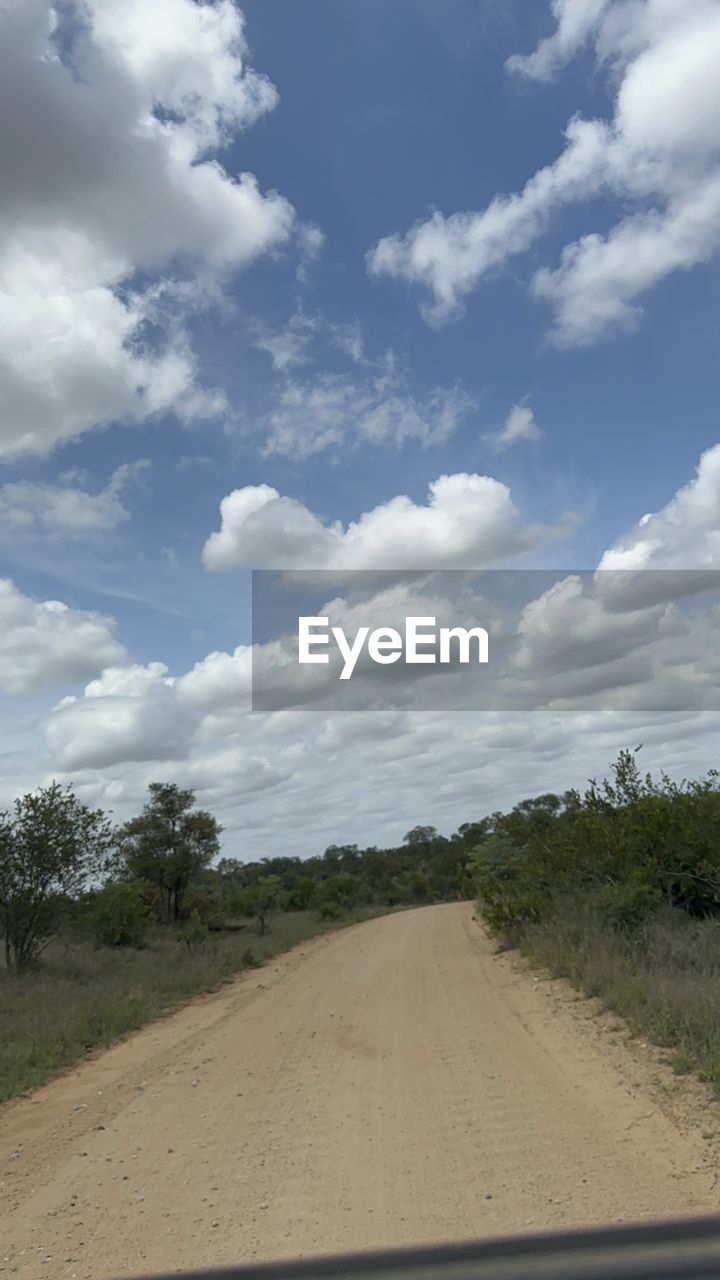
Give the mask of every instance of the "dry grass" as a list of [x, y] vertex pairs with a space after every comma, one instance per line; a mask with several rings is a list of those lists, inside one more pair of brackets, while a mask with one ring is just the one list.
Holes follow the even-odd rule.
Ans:
[[559, 912], [547, 925], [530, 931], [522, 941], [522, 950], [557, 976], [565, 977], [579, 990], [602, 999], [606, 1007], [623, 1016], [631, 1029], [672, 1050], [675, 1069], [679, 1072], [693, 1071], [720, 1092], [720, 919], [693, 920], [681, 911], [662, 911], [632, 937], [616, 933], [595, 917], [568, 910]]
[[16, 979], [0, 970], [0, 1102], [39, 1084], [92, 1049], [105, 1045], [196, 995], [212, 990], [253, 963], [260, 964], [306, 939], [378, 913], [367, 910], [348, 915], [343, 921], [320, 921], [311, 911], [278, 915], [269, 934], [260, 938], [251, 926], [236, 934], [214, 934], [190, 949], [173, 932], [157, 931], [142, 950], [52, 944], [45, 952], [37, 970]]

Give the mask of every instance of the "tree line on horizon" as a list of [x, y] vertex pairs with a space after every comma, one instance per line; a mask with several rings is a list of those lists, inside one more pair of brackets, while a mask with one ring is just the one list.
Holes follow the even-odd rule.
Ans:
[[447, 839], [430, 826], [416, 826], [396, 849], [360, 848], [354, 844], [329, 846], [322, 855], [305, 859], [287, 856], [244, 862], [234, 857], [219, 857], [222, 828], [210, 811], [196, 806], [194, 792], [170, 782], [151, 782], [147, 801], [136, 818], [114, 827], [110, 814], [83, 804], [71, 787], [54, 783], [17, 799], [12, 809], [0, 814], [0, 923], [7, 971], [16, 975], [34, 967], [46, 946], [55, 938], [87, 939], [101, 946], [142, 947], [153, 928], [175, 929], [190, 947], [210, 933], [245, 927], [238, 921], [254, 918], [259, 933], [266, 933], [276, 912], [315, 911], [323, 920], [339, 920], [358, 908], [384, 909], [447, 900], [458, 896], [460, 867], [470, 843], [471, 823]]
[[714, 770], [703, 781], [675, 784], [664, 773], [658, 782], [640, 774], [635, 752], [623, 751], [604, 782], [590, 781], [586, 792], [545, 793], [461, 826], [450, 837], [422, 824], [409, 830], [398, 847], [332, 845], [315, 857], [277, 856], [247, 862], [220, 854], [221, 825], [208, 810], [197, 807], [195, 793], [170, 782], [153, 782], [140, 814], [116, 827], [108, 813], [82, 804], [71, 787], [53, 783], [18, 799], [11, 810], [0, 814], [0, 922], [7, 970], [15, 975], [33, 967], [52, 938], [82, 938], [104, 947], [142, 947], [153, 928], [173, 930], [191, 947], [214, 931], [241, 929], [252, 918], [260, 934], [268, 931], [276, 912], [315, 912], [322, 920], [341, 920], [360, 908], [384, 909], [476, 898], [489, 928], [513, 940], [569, 907], [578, 919], [591, 908], [612, 929], [629, 932], [664, 905], [693, 916], [720, 914], [720, 781]]

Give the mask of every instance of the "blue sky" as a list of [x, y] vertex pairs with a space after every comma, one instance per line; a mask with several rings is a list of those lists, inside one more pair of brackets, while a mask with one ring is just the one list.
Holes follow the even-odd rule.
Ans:
[[[0, 573], [13, 586], [6, 621], [6, 723], [13, 726], [0, 785], [6, 797], [60, 773], [96, 801], [133, 806], [150, 778], [176, 771], [225, 811], [234, 831], [253, 825], [266, 852], [300, 829], [303, 853], [329, 838], [394, 839], [400, 819], [389, 791], [368, 831], [340, 829], [358, 752], [325, 725], [327, 770], [337, 769], [337, 802], [319, 825], [294, 763], [314, 755], [319, 724], [293, 722], [284, 765], [276, 759], [277, 724], [254, 725], [243, 738], [241, 704], [230, 728], [200, 696], [156, 745], [137, 737], [196, 663], [197, 681], [227, 656], [227, 706], [237, 694], [237, 647], [249, 643], [249, 568], [315, 565], [306, 523], [345, 527], [378, 509], [387, 567], [402, 567], [402, 496], [421, 509], [439, 476], [485, 476], [495, 484], [472, 497], [465, 545], [449, 499], [419, 552], [425, 567], [487, 563], [591, 569], [620, 545], [643, 567], [716, 566], [720, 501], [715, 454], [720, 220], [716, 61], [720, 32], [715, 0], [392, 0], [247, 0], [241, 10], [230, 1], [161, 0], [152, 21], [138, 0], [116, 9], [106, 0], [67, 6], [59, 28], [48, 0], [13, 1], [7, 11], [4, 164], [9, 187], [1, 261], [6, 409], [0, 428]], [[478, 784], [448, 795], [407, 818], [457, 823], [476, 814]], [[202, 551], [221, 526], [220, 503], [234, 493], [257, 494], [260, 485], [277, 491], [249, 518], [224, 514], [222, 552]], [[615, 751], [599, 732], [580, 731], [588, 768], [603, 770]], [[487, 774], [490, 801], [517, 797], [513, 760]], [[565, 783], [578, 747], [565, 724], [549, 781]], [[67, 605], [61, 662], [42, 601]], [[396, 728], [409, 780], [423, 731]], [[531, 533], [503, 547], [496, 518]], [[649, 553], [637, 522], [656, 512]], [[356, 797], [373, 788], [371, 771], [355, 779]], [[662, 764], [675, 729], [657, 732]], [[255, 175], [254, 196], [243, 196], [241, 173]], [[223, 782], [211, 782], [213, 751], [222, 762]], [[372, 554], [361, 530], [358, 568]], [[508, 421], [522, 424], [516, 439], [501, 437]], [[441, 549], [459, 537], [459, 561]], [[233, 768], [247, 780], [236, 795]]]

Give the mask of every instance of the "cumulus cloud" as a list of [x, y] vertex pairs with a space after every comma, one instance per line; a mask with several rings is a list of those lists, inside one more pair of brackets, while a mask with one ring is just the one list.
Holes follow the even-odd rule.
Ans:
[[285, 497], [268, 485], [248, 486], [232, 492], [220, 502], [221, 528], [209, 537], [203, 551], [204, 564], [213, 571], [238, 568], [381, 569], [473, 568], [491, 565], [535, 549], [568, 531], [568, 523], [555, 526], [523, 525], [506, 486], [491, 477], [461, 473], [441, 476], [429, 485], [427, 502], [422, 505], [401, 494], [363, 514], [359, 519], [344, 526], [339, 522], [326, 524], [299, 501]]
[[[718, 498], [720, 447], [702, 456], [697, 475], [657, 516], [649, 516], [603, 557], [596, 572], [560, 577], [549, 569], [520, 575], [529, 596], [514, 624], [521, 584], [516, 574], [481, 574], [479, 586], [428, 570], [500, 564], [526, 545], [507, 489], [487, 477], [443, 476], [430, 487], [427, 506], [421, 508], [406, 498], [394, 499], [348, 526], [323, 524], [310, 510], [267, 486], [246, 487], [223, 500], [221, 530], [206, 543], [205, 560], [209, 568], [264, 567], [311, 570], [311, 581], [290, 572], [292, 591], [341, 592], [305, 612], [327, 614], [353, 636], [359, 625], [392, 625], [402, 633], [405, 614], [435, 616], [439, 625], [477, 625], [479, 617], [491, 632], [494, 663], [484, 686], [489, 706], [598, 705], [678, 710], [715, 706], [719, 665], [712, 640], [718, 616]], [[312, 705], [337, 709], [331, 670], [296, 673], [294, 629], [286, 620], [286, 634], [265, 638], [257, 657], [264, 688], [260, 707]], [[432, 706], [437, 690], [408, 688], [403, 681], [391, 691], [397, 705]], [[377, 694], [374, 667], [358, 667], [369, 688], [356, 690], [363, 706]], [[470, 703], [475, 693], [457, 685], [442, 692], [447, 705]], [[410, 586], [396, 571], [423, 570]], [[275, 619], [283, 619], [276, 588], [271, 589]], [[370, 570], [358, 583], [345, 571]], [[288, 618], [298, 606], [293, 594]]]
[[720, 10], [714, 0], [604, 0], [553, 0], [556, 31], [531, 54], [510, 59], [510, 70], [544, 81], [583, 46], [592, 42], [598, 64], [616, 85], [611, 121], [572, 119], [567, 126], [565, 149], [555, 161], [538, 171], [518, 194], [497, 197], [485, 210], [444, 215], [437, 211], [406, 233], [387, 236], [368, 255], [369, 270], [422, 285], [432, 296], [424, 308], [428, 320], [441, 323], [458, 313], [464, 299], [489, 272], [528, 250], [551, 224], [559, 209], [609, 192], [620, 200], [624, 213], [607, 233], [593, 233], [565, 247], [558, 269], [543, 267], [534, 277], [530, 292], [550, 303], [554, 312], [553, 341], [562, 346], [589, 343], [639, 320], [641, 296], [671, 273], [708, 260], [720, 245], [720, 150], [716, 124], [720, 110]]
[[0, 431], [0, 457], [49, 452], [55, 445], [111, 420], [138, 421], [169, 409], [189, 418], [221, 413], [224, 397], [199, 386], [197, 363], [179, 323], [182, 294], [172, 278], [197, 268], [237, 269], [289, 239], [294, 211], [281, 195], [261, 192], [252, 174], [230, 175], [213, 155], [234, 134], [274, 106], [277, 94], [266, 78], [249, 68], [242, 16], [231, 1], [160, 0], [151, 10], [139, 0], [118, 7], [107, 0], [89, 0], [55, 9], [47, 0], [8, 0], [1, 15], [0, 110], [7, 123], [0, 144], [5, 193], [0, 221], [0, 378], [5, 404]]
[[[147, 782], [165, 776], [198, 789], [199, 798], [218, 813], [228, 832], [228, 848], [251, 852], [314, 852], [340, 836], [369, 843], [397, 838], [416, 821], [418, 788], [428, 796], [426, 819], [449, 830], [477, 814], [477, 778], [482, 778], [483, 811], [514, 803], [525, 792], [559, 789], [605, 772], [620, 747], [644, 740], [643, 765], [690, 777], [705, 771], [717, 725], [720, 667], [715, 640], [720, 614], [716, 579], [720, 468], [720, 446], [702, 455], [696, 476], [657, 513], [645, 517], [602, 558], [603, 568], [580, 575], [548, 570], [523, 575], [526, 597], [516, 589], [517, 574], [478, 574], [479, 599], [461, 590], [452, 600], [452, 618], [490, 620], [494, 709], [472, 717], [455, 713], [463, 688], [437, 696], [432, 680], [411, 683], [406, 702], [352, 716], [319, 698], [300, 706], [287, 645], [267, 643], [287, 710], [248, 715], [252, 656], [248, 645], [211, 653], [189, 670], [174, 676], [164, 663], [134, 664], [114, 644], [111, 624], [105, 624], [104, 650], [97, 633], [81, 633], [83, 655], [98, 656], [81, 695], [63, 698], [46, 722], [45, 756], [36, 751], [49, 776], [63, 775], [87, 801], [130, 813], [142, 803]], [[284, 564], [287, 547], [319, 540], [312, 566], [371, 567], [366, 596], [327, 596], [327, 604], [347, 626], [401, 616], [410, 599], [442, 617], [450, 599], [447, 573], [424, 574], [383, 587], [371, 536], [361, 556], [339, 550], [352, 527], [325, 526], [307, 509], [262, 486], [238, 491], [244, 502], [227, 568], [251, 559], [264, 544]], [[437, 489], [423, 508], [401, 499], [401, 510], [414, 510], [409, 526], [444, 562], [452, 536], [435, 527], [434, 502], [447, 517], [455, 503], [490, 493], [503, 511], [502, 491], [463, 483], [458, 491]], [[21, 596], [19, 614], [31, 625], [15, 636], [25, 659], [38, 645], [36, 631], [63, 611], [54, 604], [38, 629], [34, 603]], [[699, 596], [696, 602], [677, 582], [686, 576]], [[663, 587], [643, 595], [637, 586], [651, 579]], [[15, 688], [38, 688], [22, 671]], [[19, 761], [12, 762], [12, 777], [25, 777]], [[512, 579], [509, 596], [493, 585]], [[347, 813], [358, 813], [357, 826], [348, 825]], [[252, 511], [261, 515], [260, 526], [252, 527]], [[249, 551], [240, 532], [248, 526]], [[306, 706], [324, 707], [320, 717]]]
[[[317, 853], [338, 840], [380, 845], [398, 841], [421, 818], [448, 833], [494, 809], [507, 808], [526, 795], [584, 785], [588, 777], [605, 775], [619, 748], [643, 741], [642, 766], [656, 770], [666, 766], [674, 777], [702, 776], [712, 755], [718, 717], [694, 712], [663, 715], [608, 713], [511, 714], [505, 711], [471, 716], [442, 710], [422, 712], [385, 711], [318, 715], [300, 710], [227, 721], [225, 738], [202, 744], [184, 759], [134, 761], [60, 771], [55, 754], [44, 759], [48, 774], [71, 781], [85, 802], [112, 808], [119, 821], [136, 813], [145, 800], [148, 782], [161, 778], [196, 788], [199, 802], [213, 809], [224, 826], [224, 853], [246, 860], [282, 853], [304, 856]], [[0, 780], [3, 804], [19, 789], [37, 786], [37, 764], [32, 774], [23, 773], [17, 785]]]
[[181, 676], [173, 677], [163, 662], [109, 666], [87, 684], [81, 696], [72, 695], [61, 700], [46, 722], [46, 742], [62, 767], [71, 770], [132, 762], [185, 760], [220, 712], [224, 721], [228, 716], [236, 726], [238, 713], [250, 710], [251, 647], [239, 645], [233, 653], [214, 651]]
[[83, 696], [65, 698], [46, 722], [46, 741], [62, 769], [96, 768], [131, 761], [177, 760], [186, 757], [190, 749], [194, 720], [179, 703], [174, 694], [172, 681], [164, 664], [156, 662], [146, 667], [132, 666], [109, 668], [87, 686]]
[[[635, 696], [647, 697], [652, 689], [650, 707], [664, 697], [665, 704], [686, 706], [695, 699], [700, 707], [714, 706], [720, 667], [713, 638], [719, 615], [717, 598], [720, 587], [720, 445], [702, 454], [694, 478], [680, 489], [659, 512], [646, 514], [603, 554], [593, 577], [572, 575], [554, 584], [526, 606], [518, 628], [520, 644], [512, 660], [517, 670], [548, 675], [547, 693], [571, 698], [588, 669], [594, 669], [598, 688], [637, 686]], [[682, 601], [695, 597], [695, 608], [682, 609]]]
[[75, 610], [56, 600], [36, 601], [20, 592], [10, 580], [0, 578], [0, 689], [12, 695], [31, 695], [43, 688], [62, 683], [81, 681], [126, 658], [125, 650], [113, 636], [113, 621], [95, 613]]
[[599, 566], [600, 570], [684, 570], [696, 572], [703, 569], [720, 570], [720, 445], [716, 445], [703, 453], [693, 479], [679, 490], [660, 512], [645, 514], [634, 528], [620, 538], [602, 556]]
[[109, 0], [91, 0], [90, 9], [93, 38], [145, 95], [151, 84], [154, 103], [183, 117], [185, 133], [191, 133], [199, 151], [216, 147], [238, 127], [246, 127], [277, 104], [277, 92], [267, 78], [244, 66], [246, 51], [242, 15], [229, 0], [221, 0], [214, 4], [178, 4], [176, 0], [157, 0], [150, 24], [144, 0], [130, 0], [120, 8]]
[[571, 575], [556, 582], [524, 608], [518, 626], [519, 646], [514, 658], [515, 665], [522, 671], [565, 677], [574, 671], [606, 667], [654, 641], [663, 612], [660, 608], [610, 614], [593, 590], [593, 584], [579, 575]]
[[178, 699], [185, 706], [203, 714], [230, 708], [234, 715], [241, 706], [248, 710], [251, 684], [251, 650], [249, 645], [236, 646], [232, 653], [213, 651], [177, 680], [175, 688]]
[[[695, 477], [658, 514], [647, 516], [600, 561], [621, 571], [565, 575], [549, 570], [523, 576], [528, 596], [524, 605], [512, 583], [509, 598], [492, 589], [504, 574], [479, 575], [482, 599], [474, 604], [463, 588], [452, 604], [452, 618], [490, 620], [492, 650], [502, 659], [491, 667], [493, 709], [472, 718], [452, 711], [464, 700], [463, 686], [444, 685], [439, 698], [430, 679], [406, 689], [407, 697], [380, 711], [348, 716], [319, 690], [298, 688], [291, 654], [282, 641], [265, 644], [285, 710], [248, 716], [252, 657], [248, 646], [210, 653], [190, 670], [174, 677], [163, 662], [141, 666], [110, 652], [103, 674], [89, 680], [82, 695], [63, 699], [46, 721], [47, 775], [63, 774], [87, 800], [130, 813], [142, 802], [147, 782], [163, 775], [197, 788], [200, 800], [214, 808], [241, 851], [251, 832], [253, 854], [283, 850], [310, 854], [341, 836], [369, 843], [397, 838], [416, 820], [418, 787], [428, 794], [427, 820], [448, 829], [477, 814], [477, 778], [482, 778], [485, 810], [505, 806], [520, 798], [518, 778], [533, 777], [532, 791], [559, 789], [605, 771], [621, 746], [644, 740], [643, 763], [689, 776], [707, 768], [708, 734], [716, 732], [720, 663], [714, 642], [719, 618], [715, 577], [720, 449], [704, 454]], [[376, 568], [371, 537], [363, 557], [347, 557], [337, 548], [349, 531], [337, 526], [330, 530], [306, 509], [262, 487], [240, 491], [246, 506], [238, 524], [246, 527], [253, 509], [272, 521], [249, 530], [250, 559], [268, 536], [283, 563], [287, 547], [319, 540], [317, 563]], [[448, 575], [441, 573], [384, 587], [374, 571], [365, 598], [327, 598], [327, 607], [350, 628], [369, 619], [379, 625], [404, 612], [410, 599], [440, 617], [448, 604]], [[414, 529], [445, 554], [449, 542], [433, 530], [432, 499]], [[677, 579], [685, 574], [702, 598], [685, 606]], [[230, 541], [230, 563], [242, 562], [243, 550]], [[449, 512], [454, 503], [441, 489], [434, 499]], [[638, 586], [651, 579], [663, 587], [643, 595]], [[630, 553], [652, 533], [652, 549]], [[347, 827], [347, 814], [360, 811], [357, 828]], [[27, 633], [19, 638], [24, 655], [32, 649]], [[83, 653], [98, 645], [84, 636]], [[507, 642], [499, 648], [497, 622]], [[701, 595], [712, 581], [714, 597]], [[677, 567], [695, 565], [694, 575]], [[321, 716], [306, 707], [324, 707]]]
[[605, 236], [590, 234], [564, 249], [558, 269], [542, 269], [536, 273], [530, 289], [533, 296], [550, 301], [555, 311], [555, 343], [562, 347], [591, 343], [611, 330], [629, 329], [635, 325], [642, 314], [637, 298], [676, 269], [686, 269], [708, 260], [720, 241], [720, 175], [720, 170], [691, 190], [670, 200], [662, 212], [655, 210], [625, 219]]
[[[376, 707], [529, 710], [559, 706], [598, 710], [628, 706], [658, 710], [720, 707], [720, 662], [712, 639], [720, 616], [720, 574], [679, 590], [672, 575], [643, 598], [642, 583], [632, 582], [630, 591], [612, 581], [625, 575], [501, 569], [489, 572], [397, 574], [388, 572], [356, 575], [303, 573], [272, 575], [257, 582], [253, 602], [256, 633], [263, 638], [253, 651], [253, 708], [264, 712], [301, 704], [335, 711]], [[391, 627], [402, 638], [408, 618], [419, 618], [436, 642], [439, 628], [484, 626], [489, 636], [489, 663], [485, 666], [457, 664], [458, 646], [450, 648], [449, 665], [438, 663], [416, 670], [399, 663], [381, 667], [371, 660], [363, 641], [368, 629]], [[338, 680], [346, 660], [332, 637], [327, 650], [328, 664], [301, 668], [297, 661], [298, 615], [327, 617], [331, 628], [342, 628], [349, 646], [359, 635], [358, 648], [350, 660], [351, 682]]]
[[718, 683], [720, 667], [713, 640], [720, 617], [720, 574], [708, 575], [683, 584], [677, 575], [606, 573], [571, 575], [557, 582], [525, 606], [518, 628], [518, 645], [512, 656], [512, 668], [526, 680], [524, 697], [541, 696], [543, 706], [582, 706], [651, 711], [720, 710]]
[[[111, 669], [89, 683], [82, 697], [64, 699], [47, 721], [46, 740], [55, 770], [59, 765], [80, 786], [97, 787], [105, 799], [120, 782], [166, 775], [200, 789], [202, 801], [231, 814], [234, 830], [261, 830], [265, 842], [300, 841], [292, 846], [309, 852], [330, 812], [346, 838], [353, 838], [342, 824], [343, 799], [363, 796], [363, 840], [372, 840], [379, 823], [382, 840], [398, 816], [389, 799], [442, 778], [439, 791], [457, 804], [471, 803], [479, 772], [492, 792], [491, 809], [502, 794], [518, 799], [518, 776], [548, 777], [557, 762], [563, 788], [575, 779], [582, 762], [606, 751], [601, 768], [638, 732], [662, 746], [673, 745], [671, 763], [682, 769], [690, 730], [701, 736], [711, 706], [717, 711], [718, 664], [709, 640], [717, 625], [717, 607], [706, 615], [684, 615], [673, 606], [607, 612], [591, 575], [562, 578], [530, 600], [511, 627], [513, 646], [504, 661], [487, 672], [494, 685], [483, 692], [483, 716], [456, 716], [457, 708], [477, 705], [477, 678], [465, 670], [447, 678], [429, 669], [378, 698], [383, 710], [353, 717], [339, 707], [329, 687], [302, 689], [289, 648], [274, 646], [275, 684], [283, 710], [247, 716], [251, 653], [241, 646], [232, 653], [215, 652], [184, 675], [172, 678], [162, 663]], [[411, 607], [439, 613], [448, 606], [447, 575], [425, 576], [416, 589], [397, 583], [363, 601], [330, 600], [322, 607], [344, 621], [350, 635], [358, 622], [385, 624]], [[366, 662], [358, 669], [361, 681], [380, 683]], [[462, 593], [452, 611], [464, 603], [470, 617], [478, 604]], [[260, 796], [272, 791], [272, 822]], [[461, 820], [449, 804], [447, 811], [454, 826]], [[320, 717], [307, 710], [308, 705], [323, 709]]]

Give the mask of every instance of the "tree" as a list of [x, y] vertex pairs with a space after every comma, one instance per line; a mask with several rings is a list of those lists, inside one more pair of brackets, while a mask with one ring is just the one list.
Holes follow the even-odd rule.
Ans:
[[144, 879], [157, 886], [162, 896], [162, 915], [166, 923], [182, 918], [184, 901], [191, 879], [208, 866], [219, 850], [219, 838], [222, 828], [208, 811], [193, 808], [196, 796], [192, 790], [184, 790], [172, 783], [150, 783], [150, 798], [139, 816], [125, 824], [120, 833], [121, 856], [126, 869], [134, 879]]
[[51, 934], [59, 903], [77, 897], [86, 887], [91, 878], [105, 867], [114, 837], [108, 817], [100, 810], [93, 811], [77, 799], [71, 788], [54, 783], [16, 800], [13, 809], [0, 814], [0, 919], [5, 939], [5, 958], [8, 969], [17, 975], [36, 959]]
[[323, 860], [324, 867], [331, 875], [350, 874], [361, 858], [360, 850], [356, 844], [344, 845], [333, 844], [327, 847], [323, 855]]
[[261, 935], [269, 932], [272, 917], [282, 904], [283, 896], [283, 886], [280, 877], [275, 875], [271, 875], [258, 878], [244, 894], [242, 899], [241, 908], [244, 914], [256, 918], [258, 922], [258, 929]]
[[420, 846], [431, 846], [438, 840], [438, 832], [434, 826], [426, 825], [417, 825], [408, 832], [403, 838], [403, 842], [411, 847]]
[[500, 815], [485, 816], [478, 821], [461, 823], [456, 833], [451, 836], [451, 841], [455, 844], [460, 844], [471, 849], [492, 834], [494, 827], [494, 819]]

